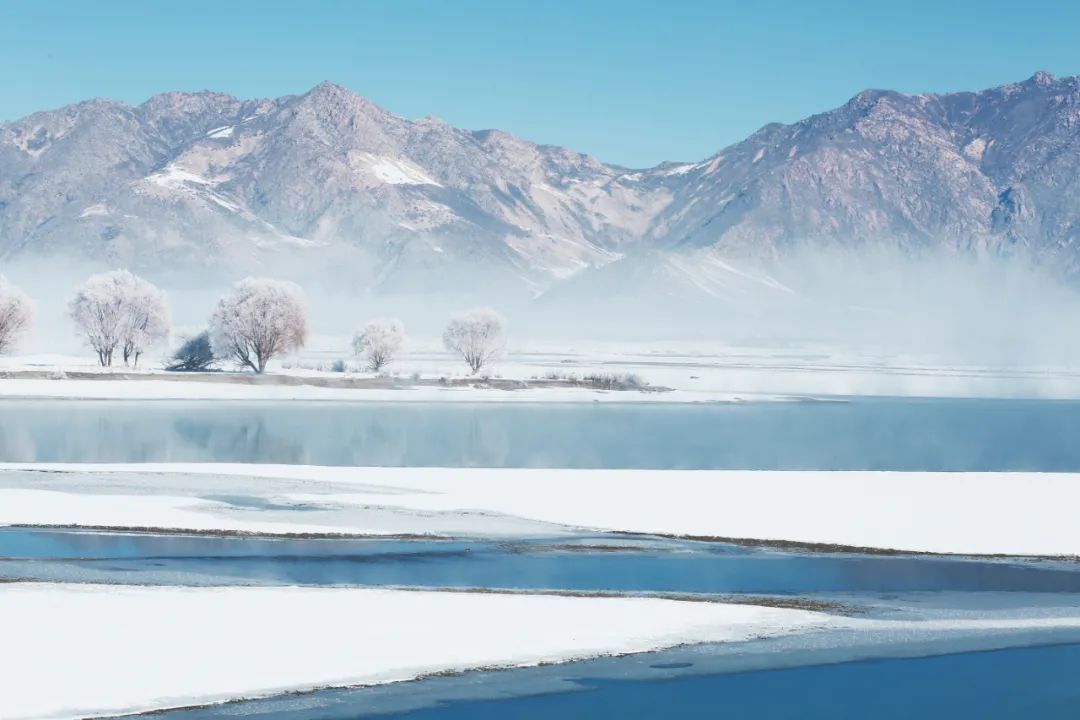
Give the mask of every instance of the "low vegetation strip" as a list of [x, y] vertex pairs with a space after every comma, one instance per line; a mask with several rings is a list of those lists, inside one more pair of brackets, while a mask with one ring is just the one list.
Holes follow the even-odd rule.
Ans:
[[509, 391], [536, 388], [579, 388], [593, 390], [653, 392], [670, 392], [671, 388], [649, 385], [633, 375], [601, 375], [544, 377], [523, 380], [489, 377], [437, 377], [353, 376], [347, 375], [323, 377], [282, 374], [260, 374], [233, 372], [124, 372], [68, 371], [59, 374], [51, 370], [13, 370], [0, 373], [0, 379], [123, 381], [147, 381], [202, 382], [265, 386], [309, 386], [340, 389], [403, 389], [423, 387], [477, 388]]

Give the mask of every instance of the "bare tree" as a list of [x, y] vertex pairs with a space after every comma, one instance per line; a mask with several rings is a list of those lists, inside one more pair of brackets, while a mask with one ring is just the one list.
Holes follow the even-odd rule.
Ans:
[[210, 321], [211, 340], [216, 356], [230, 359], [260, 374], [264, 372], [268, 361], [274, 356], [302, 348], [308, 333], [306, 302], [302, 290], [295, 283], [263, 278], [247, 278], [236, 283], [229, 294], [221, 299]]
[[8, 282], [4, 276], [0, 275], [0, 354], [10, 349], [21, 336], [29, 329], [33, 322], [34, 312], [33, 304], [29, 297], [19, 289]]
[[354, 354], [365, 358], [369, 371], [378, 372], [400, 355], [404, 349], [406, 341], [406, 336], [403, 323], [397, 319], [376, 319], [368, 322], [354, 334], [353, 343]]
[[504, 319], [496, 311], [486, 308], [476, 308], [452, 316], [443, 334], [443, 342], [447, 349], [460, 355], [469, 366], [473, 374], [477, 373], [483, 366], [504, 349], [506, 341]]
[[69, 313], [98, 356], [99, 362], [103, 367], [111, 366], [115, 349], [120, 348], [125, 364], [137, 364], [139, 358], [146, 349], [167, 337], [171, 327], [168, 307], [164, 293], [154, 285], [126, 270], [117, 270], [92, 276], [76, 290], [76, 294], [69, 304]]

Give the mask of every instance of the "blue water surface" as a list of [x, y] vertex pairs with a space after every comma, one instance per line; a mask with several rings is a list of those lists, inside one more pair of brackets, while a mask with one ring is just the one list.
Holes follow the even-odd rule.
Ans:
[[533, 720], [610, 718], [652, 720], [661, 718], [765, 720], [1071, 720], [1080, 716], [1080, 684], [1075, 681], [1080, 665], [1080, 645], [1053, 645], [916, 658], [863, 660], [826, 665], [694, 676], [692, 663], [681, 663], [676, 677], [601, 677], [565, 680], [557, 690], [536, 694], [523, 693], [521, 679], [528, 674], [546, 673], [546, 669], [517, 670], [518, 683], [500, 692], [498, 684], [485, 686], [480, 697], [458, 699], [454, 687], [469, 680], [467, 675], [426, 696], [419, 692], [422, 687], [442, 680], [413, 683], [413, 710], [388, 711], [380, 704], [387, 688], [325, 690], [314, 693], [167, 712], [148, 716], [168, 720], [209, 720], [213, 718], [258, 718], [262, 720], [356, 720], [360, 718], [400, 718], [410, 720]]
[[452, 703], [393, 716], [415, 720], [481, 720], [573, 718], [746, 718], [756, 720], [835, 720], [839, 718], [862, 718], [878, 720], [956, 720], [967, 718], [986, 720], [1072, 720], [1080, 716], [1080, 684], [1075, 679], [1080, 666], [1080, 645], [1067, 645], [951, 655], [914, 659], [883, 659], [810, 667], [663, 680], [597, 680], [586, 683], [583, 692], [550, 694], [501, 700]]
[[0, 528], [0, 576], [52, 580], [81, 580], [157, 584], [238, 584], [402, 586], [629, 592], [797, 594], [831, 592], [904, 592], [919, 591], [1080, 593], [1080, 564], [1047, 561], [1003, 560], [932, 556], [794, 552], [740, 547], [729, 544], [612, 536], [548, 539], [485, 540], [481, 539], [283, 539], [111, 533], [36, 529]]
[[990, 471], [999, 470], [1080, 471], [1080, 401], [861, 398], [843, 402], [792, 402], [687, 404], [362, 403], [189, 401], [185, 402], [0, 401], [0, 461], [87, 462], [203, 461], [339, 465], [615, 468]]

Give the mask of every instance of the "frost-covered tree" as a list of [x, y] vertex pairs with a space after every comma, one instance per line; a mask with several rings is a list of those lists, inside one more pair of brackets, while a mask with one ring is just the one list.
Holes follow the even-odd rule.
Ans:
[[400, 356], [404, 349], [407, 340], [403, 323], [397, 319], [376, 319], [368, 322], [354, 334], [353, 343], [354, 354], [364, 358], [370, 371], [378, 372], [395, 359]]
[[166, 338], [171, 328], [168, 305], [164, 293], [154, 285], [126, 270], [117, 270], [92, 276], [78, 288], [69, 305], [69, 313], [92, 349], [97, 353], [100, 364], [104, 367], [111, 366], [115, 351], [119, 348], [126, 365], [136, 365], [140, 356], [150, 347]]
[[100, 365], [104, 367], [111, 366], [113, 352], [120, 342], [122, 315], [122, 298], [115, 286], [105, 275], [94, 275], [78, 288], [75, 295], [69, 303], [69, 314], [85, 338], [87, 343], [97, 354]]
[[503, 351], [506, 342], [504, 318], [495, 311], [487, 308], [478, 308], [453, 315], [443, 333], [443, 341], [446, 349], [460, 355], [469, 366], [474, 375], [489, 361]]
[[145, 350], [167, 339], [171, 330], [171, 322], [169, 308], [165, 295], [160, 289], [146, 281], [135, 277], [136, 281], [129, 290], [127, 306], [121, 331], [121, 350], [124, 363], [133, 367], [137, 367], [139, 359]]
[[4, 276], [0, 275], [0, 353], [6, 352], [28, 331], [33, 322], [34, 314], [33, 303], [26, 294], [16, 287], [8, 282]]
[[229, 294], [221, 299], [210, 321], [211, 342], [217, 357], [230, 359], [261, 374], [272, 357], [301, 348], [306, 340], [308, 329], [305, 297], [299, 286], [292, 282], [261, 278], [247, 278], [236, 283]]

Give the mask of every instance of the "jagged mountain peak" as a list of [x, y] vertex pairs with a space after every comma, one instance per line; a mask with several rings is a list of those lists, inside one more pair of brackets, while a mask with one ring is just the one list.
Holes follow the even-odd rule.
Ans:
[[210, 90], [203, 90], [194, 92], [172, 91], [155, 94], [136, 107], [151, 112], [159, 112], [165, 109], [181, 109], [217, 104], [222, 105], [242, 102], [230, 94]]
[[161, 93], [136, 106], [95, 99], [0, 126], [0, 257], [63, 252], [141, 267], [215, 265], [223, 274], [320, 261], [358, 287], [402, 289], [432, 282], [475, 284], [473, 270], [532, 294], [598, 267], [614, 288], [622, 263], [635, 267], [627, 288], [657, 253], [674, 258], [658, 276], [705, 282], [693, 273], [670, 270], [694, 265], [685, 258], [709, 258], [709, 262], [773, 262], [791, 247], [812, 244], [854, 246], [876, 242], [915, 247], [938, 244], [961, 251], [1004, 252], [1018, 244], [1056, 259], [1063, 268], [1080, 266], [1080, 79], [1040, 72], [1025, 81], [976, 92], [908, 95], [888, 90], [863, 90], [843, 105], [791, 124], [772, 123], [700, 162], [668, 162], [643, 171], [618, 167], [568, 148], [536, 144], [504, 130], [462, 130], [434, 117], [408, 120], [340, 85], [324, 81], [301, 95], [250, 101], [211, 91]]
[[1028, 81], [1033, 84], [1042, 87], [1049, 87], [1056, 84], [1056, 78], [1051, 73], [1041, 70], [1034, 73]]
[[350, 96], [355, 95], [359, 96], [359, 94], [354, 92], [348, 88], [329, 80], [323, 80], [312, 87], [306, 94], [309, 95], [346, 95]]
[[398, 117], [384, 108], [360, 94], [340, 85], [324, 80], [305, 93], [296, 97], [296, 104], [310, 106], [319, 111], [357, 114], [361, 113], [377, 115], [383, 117]]

